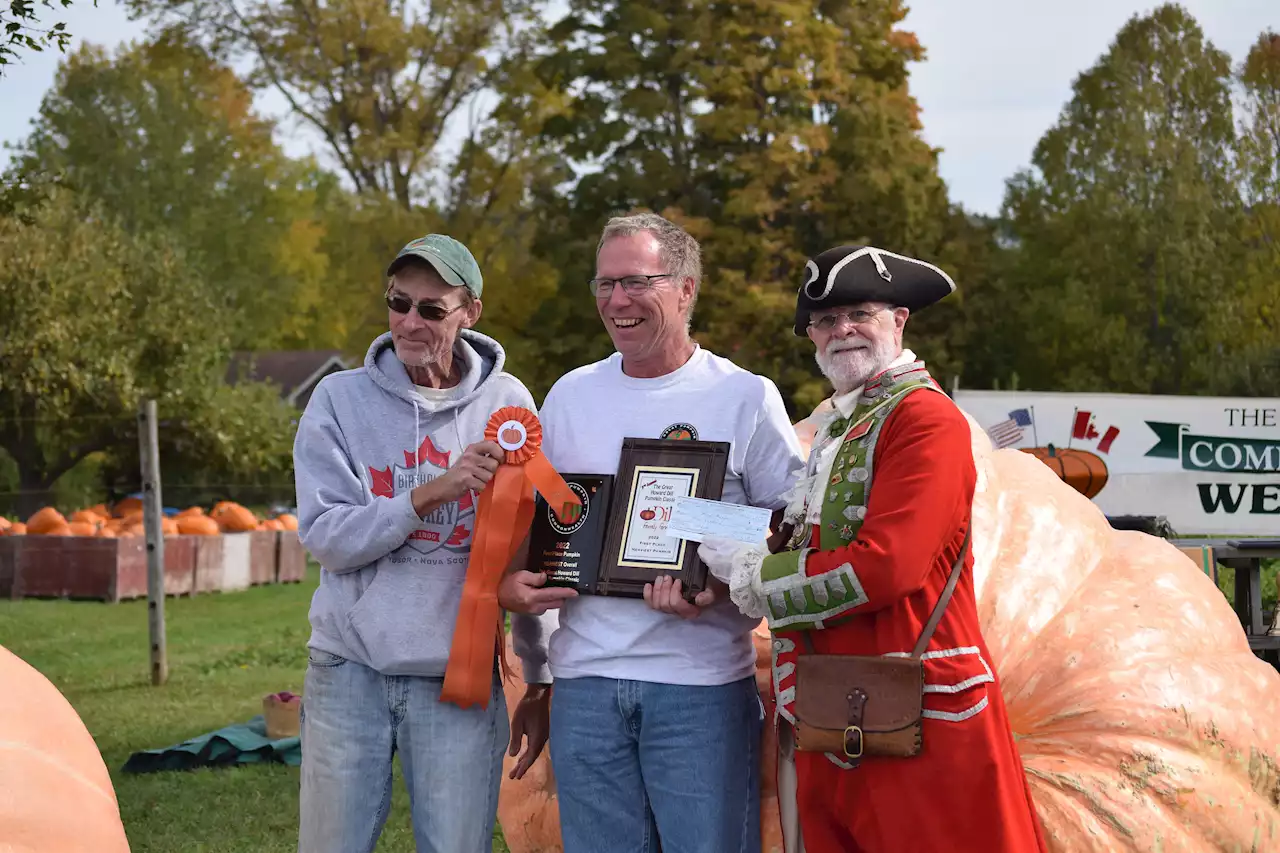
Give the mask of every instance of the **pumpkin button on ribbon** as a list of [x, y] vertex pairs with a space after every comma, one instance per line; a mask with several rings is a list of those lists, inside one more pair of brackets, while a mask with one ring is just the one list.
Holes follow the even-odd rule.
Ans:
[[528, 438], [526, 427], [519, 420], [507, 420], [499, 427], [497, 439], [499, 445], [508, 452], [514, 452], [520, 450], [524, 445]]

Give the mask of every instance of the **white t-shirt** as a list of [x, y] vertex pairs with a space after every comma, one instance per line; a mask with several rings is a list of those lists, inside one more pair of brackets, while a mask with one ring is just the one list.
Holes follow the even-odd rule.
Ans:
[[[544, 435], [543, 450], [555, 469], [565, 473], [617, 474], [623, 438], [663, 438], [665, 433], [701, 440], [732, 443], [722, 500], [774, 509], [782, 508], [804, 465], [801, 449], [775, 384], [698, 347], [688, 362], [671, 374], [645, 380], [624, 375], [620, 354], [578, 369], [561, 378], [548, 393], [540, 414]], [[748, 677], [755, 672], [755, 654], [749, 634], [759, 621], [742, 615], [727, 597], [690, 620], [652, 610], [643, 600], [580, 595], [560, 609], [559, 626], [550, 640], [549, 659], [554, 679], [593, 676], [675, 684], [716, 686]]]

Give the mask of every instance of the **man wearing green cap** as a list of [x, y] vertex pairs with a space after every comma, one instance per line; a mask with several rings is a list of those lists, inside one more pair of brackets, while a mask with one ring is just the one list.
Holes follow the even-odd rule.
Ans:
[[447, 236], [431, 234], [408, 243], [388, 266], [386, 296], [390, 330], [372, 342], [362, 367], [324, 377], [300, 420], [294, 451], [300, 537], [323, 570], [309, 613], [312, 629], [302, 711], [302, 759], [299, 850], [303, 853], [365, 853], [374, 849], [389, 810], [393, 756], [398, 753], [409, 792], [416, 846], [420, 853], [477, 853], [490, 850], [504, 749], [528, 743], [513, 773], [520, 777], [541, 752], [547, 736], [549, 703], [546, 633], [537, 614], [512, 614], [513, 638], [528, 688], [508, 727], [504, 695], [496, 672], [487, 706], [462, 708], [440, 698], [472, 542], [477, 498], [497, 470], [503, 449], [483, 437], [491, 413], [506, 405], [537, 410], [523, 383], [503, 370], [505, 353], [497, 341], [471, 330], [481, 315], [482, 274], [468, 248]]

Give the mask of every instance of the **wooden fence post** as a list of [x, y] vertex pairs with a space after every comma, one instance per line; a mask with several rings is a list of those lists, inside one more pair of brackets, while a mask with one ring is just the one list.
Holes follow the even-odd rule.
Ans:
[[150, 647], [151, 680], [153, 685], [163, 685], [168, 679], [165, 619], [164, 538], [162, 528], [162, 507], [158, 442], [157, 406], [155, 399], [140, 402], [138, 421], [147, 563], [148, 615]]

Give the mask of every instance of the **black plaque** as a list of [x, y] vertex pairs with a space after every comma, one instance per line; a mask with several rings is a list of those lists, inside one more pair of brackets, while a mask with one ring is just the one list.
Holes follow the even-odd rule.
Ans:
[[530, 530], [529, 571], [547, 573], [546, 586], [575, 588], [579, 593], [592, 594], [596, 592], [614, 478], [610, 475], [584, 474], [561, 474], [562, 478], [582, 501], [581, 513], [563, 521], [554, 514], [545, 498], [539, 493], [536, 499], [535, 514]]
[[731, 444], [722, 442], [626, 438], [623, 442], [610, 510], [595, 594], [640, 598], [645, 585], [665, 574], [681, 581], [685, 598], [690, 599], [705, 588], [707, 569], [697, 557], [697, 543], [665, 536], [665, 524], [677, 497], [695, 497], [716, 500], [721, 498]]

